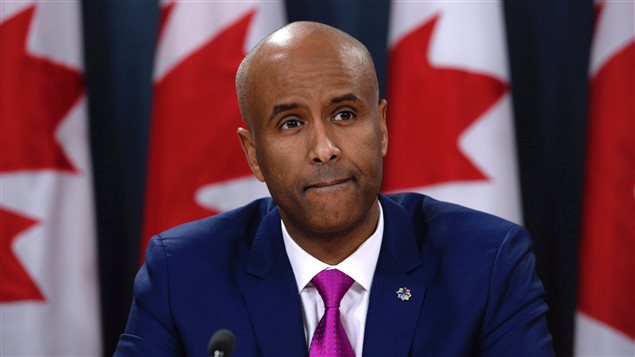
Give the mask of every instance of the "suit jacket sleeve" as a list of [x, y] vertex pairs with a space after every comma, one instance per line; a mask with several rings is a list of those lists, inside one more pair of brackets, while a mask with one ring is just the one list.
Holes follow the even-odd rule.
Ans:
[[135, 278], [133, 302], [125, 332], [121, 335], [115, 356], [179, 356], [184, 354], [172, 316], [170, 298], [170, 285], [168, 277], [168, 267], [163, 243], [160, 236], [156, 236], [150, 242], [147, 250], [145, 263]]
[[508, 231], [497, 252], [489, 284], [489, 294], [483, 324], [483, 331], [481, 347], [481, 356], [552, 356], [551, 337], [547, 329], [546, 318], [547, 307], [543, 300], [544, 294], [543, 286], [535, 272], [535, 259], [531, 249], [531, 239], [525, 230], [516, 226]]

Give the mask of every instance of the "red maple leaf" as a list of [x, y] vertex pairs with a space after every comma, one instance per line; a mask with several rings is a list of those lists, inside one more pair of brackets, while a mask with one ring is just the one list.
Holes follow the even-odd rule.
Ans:
[[[32, 6], [4, 21], [0, 26], [0, 107], [1, 128], [0, 133], [0, 173], [29, 170], [41, 170], [45, 169], [72, 172], [77, 172], [62, 150], [55, 138], [56, 129], [83, 94], [82, 76], [78, 71], [44, 58], [38, 57], [28, 53], [26, 44], [30, 26], [35, 10]], [[3, 283], [0, 287], [0, 302], [6, 302], [22, 300], [44, 300], [43, 295], [13, 253], [12, 244], [19, 233], [38, 222], [0, 208], [0, 237], [1, 251], [0, 269]]]
[[[236, 135], [236, 129], [242, 122], [234, 87], [235, 73], [245, 54], [243, 50], [249, 25], [254, 14], [253, 10], [220, 32], [201, 48], [193, 53], [171, 70], [155, 85], [144, 224], [144, 237], [146, 241], [151, 235], [181, 223], [205, 217], [215, 213], [198, 205], [194, 200], [196, 190], [207, 184], [249, 175], [251, 171], [246, 163]], [[171, 11], [172, 7], [167, 7], [163, 11]]]
[[44, 297], [29, 275], [18, 260], [13, 251], [12, 245], [19, 233], [27, 229], [38, 222], [18, 214], [0, 208], [0, 280], [3, 282], [0, 285], [0, 303], [11, 302], [23, 300], [45, 301]]
[[635, 40], [631, 40], [625, 47], [611, 55], [591, 80], [589, 118], [587, 130], [587, 146], [582, 235], [580, 251], [580, 276], [578, 290], [578, 308], [588, 315], [611, 326], [631, 338], [635, 339], [635, 304], [635, 291], [633, 284], [635, 277], [633, 266], [635, 247], [635, 199], [632, 194], [635, 183]]
[[507, 89], [505, 83], [488, 75], [451, 68], [433, 67], [428, 60], [429, 45], [438, 15], [400, 40], [390, 52], [389, 61], [388, 104], [388, 127], [390, 142], [385, 164], [383, 190], [389, 191], [423, 186], [452, 181], [485, 180], [486, 176], [458, 149], [459, 137], [468, 127], [501, 98]]
[[80, 98], [83, 92], [82, 74], [75, 70], [41, 57], [37, 57], [27, 52], [26, 40], [35, 7], [30, 7], [5, 21], [0, 26], [0, 106], [1, 129], [0, 134], [0, 172], [49, 169], [71, 172], [75, 170], [56, 140], [54, 135], [57, 127]]

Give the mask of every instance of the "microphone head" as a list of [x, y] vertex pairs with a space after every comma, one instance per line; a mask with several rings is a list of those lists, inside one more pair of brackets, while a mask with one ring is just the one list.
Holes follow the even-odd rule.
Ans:
[[230, 331], [226, 329], [220, 329], [215, 332], [211, 338], [208, 345], [208, 352], [210, 357], [229, 357], [232, 355], [235, 345], [235, 338], [234, 334]]

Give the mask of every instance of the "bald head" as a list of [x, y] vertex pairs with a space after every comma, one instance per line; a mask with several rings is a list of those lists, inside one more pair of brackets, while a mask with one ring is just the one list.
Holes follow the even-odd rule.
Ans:
[[292, 71], [298, 68], [297, 64], [309, 64], [314, 63], [324, 65], [324, 61], [335, 61], [334, 65], [343, 65], [358, 73], [362, 78], [365, 86], [374, 93], [375, 100], [379, 100], [377, 77], [372, 59], [366, 47], [355, 38], [340, 30], [321, 23], [301, 21], [289, 24], [267, 36], [250, 51], [240, 65], [236, 77], [236, 89], [241, 113], [243, 118], [249, 127], [253, 128], [254, 113], [251, 109], [254, 101], [258, 100], [259, 93], [267, 87], [266, 83], [278, 72]]

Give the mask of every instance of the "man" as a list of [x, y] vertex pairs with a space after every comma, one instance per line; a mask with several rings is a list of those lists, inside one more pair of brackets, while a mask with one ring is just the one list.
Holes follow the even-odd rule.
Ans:
[[343, 32], [319, 23], [297, 22], [276, 31], [255, 47], [240, 65], [236, 82], [241, 112], [248, 128], [237, 132], [253, 174], [267, 185], [273, 199], [262, 199], [233, 211], [172, 229], [153, 238], [148, 249], [146, 261], [135, 282], [135, 295], [126, 332], [120, 338], [117, 355], [175, 356], [180, 355], [206, 355], [206, 344], [213, 332], [225, 327], [236, 334], [236, 356], [298, 356], [309, 355], [420, 356], [537, 356], [551, 355], [551, 339], [546, 327], [542, 285], [535, 274], [529, 236], [521, 227], [495, 217], [417, 194], [381, 195], [382, 160], [388, 149], [385, 100], [379, 99], [376, 75], [370, 55], [362, 44]]

